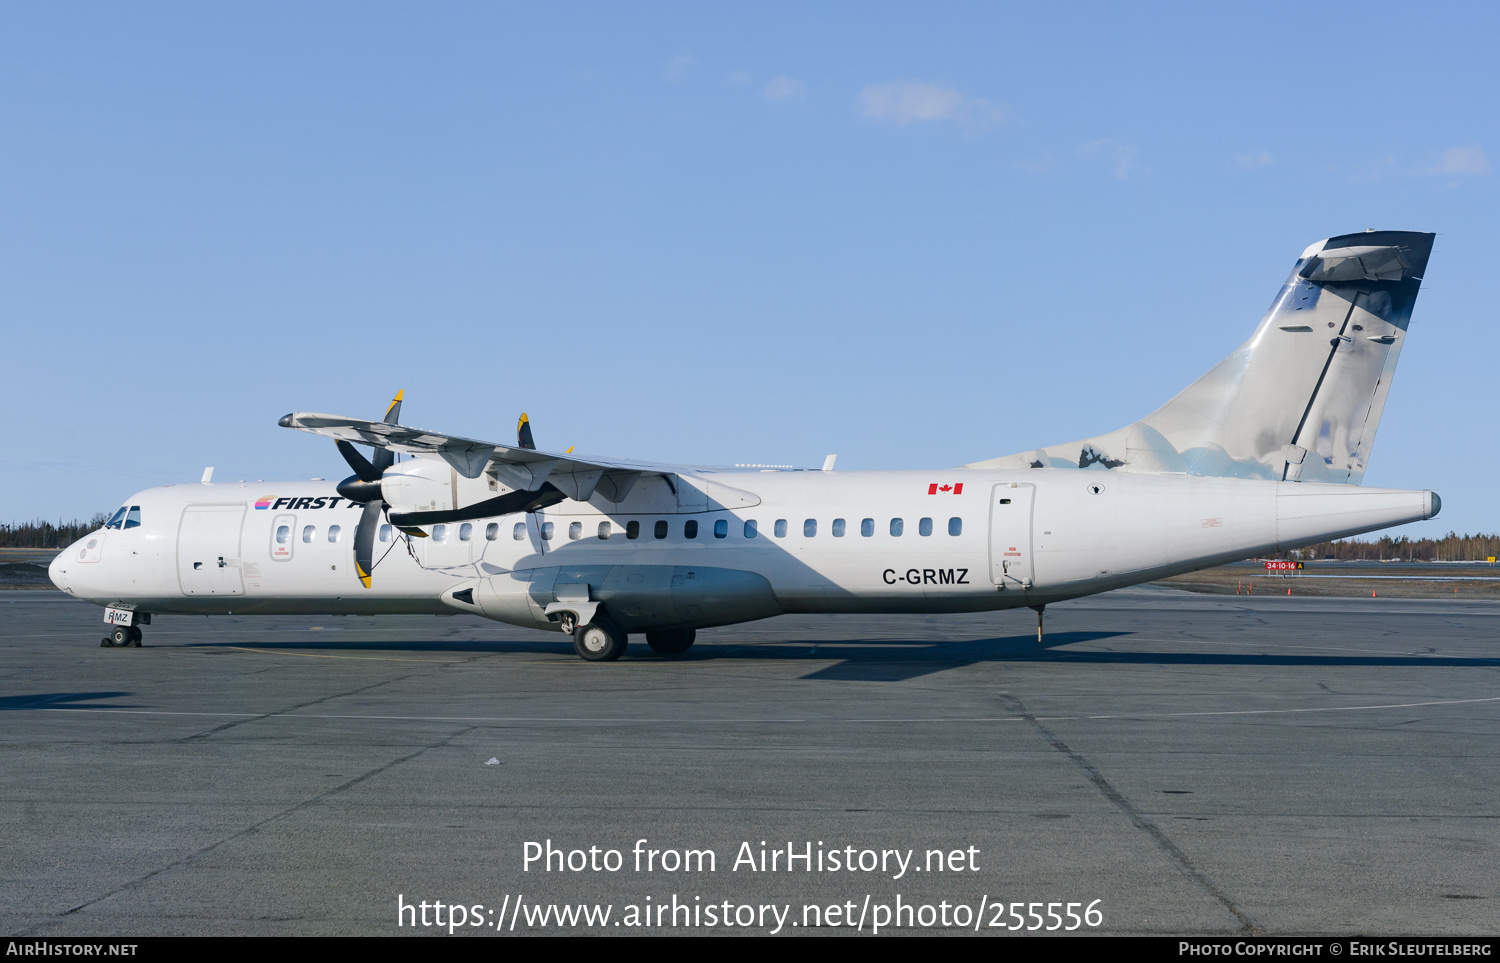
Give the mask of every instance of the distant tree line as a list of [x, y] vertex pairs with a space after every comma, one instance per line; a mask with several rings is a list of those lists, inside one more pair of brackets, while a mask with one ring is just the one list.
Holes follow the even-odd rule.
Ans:
[[1280, 554], [1275, 557], [1306, 560], [1328, 559], [1381, 561], [1398, 559], [1408, 561], [1484, 561], [1488, 558], [1500, 556], [1500, 535], [1488, 534], [1461, 535], [1451, 532], [1439, 538], [1412, 539], [1406, 536], [1394, 537], [1388, 535], [1372, 541], [1350, 539], [1317, 543]]
[[0, 548], [62, 548], [86, 534], [103, 526], [108, 519], [108, 514], [98, 513], [86, 521], [76, 519], [70, 522], [59, 521], [55, 523], [39, 520], [24, 523], [0, 524]]

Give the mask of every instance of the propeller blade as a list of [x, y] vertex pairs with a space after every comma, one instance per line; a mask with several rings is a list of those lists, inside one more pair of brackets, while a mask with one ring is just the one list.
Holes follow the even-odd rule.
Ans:
[[356, 573], [365, 588], [371, 588], [371, 578], [376, 531], [382, 515], [383, 503], [379, 501], [370, 501], [365, 504], [355, 535], [354, 554]]
[[[389, 449], [381, 448], [375, 451], [373, 463], [373, 467], [382, 473], [393, 465], [395, 461], [395, 453]], [[405, 389], [398, 391], [383, 419], [383, 423], [393, 425], [398, 424]]]
[[387, 449], [377, 449], [376, 464], [372, 464], [349, 442], [342, 440], [336, 440], [335, 444], [341, 454], [360, 480], [364, 482], [376, 482], [380, 480], [385, 467], [390, 467], [388, 462], [383, 468], [379, 464], [382, 455], [389, 455], [393, 454]]
[[535, 450], [536, 446], [534, 442], [531, 426], [527, 414], [523, 412], [520, 417], [517, 430], [518, 434], [518, 447], [524, 449]]

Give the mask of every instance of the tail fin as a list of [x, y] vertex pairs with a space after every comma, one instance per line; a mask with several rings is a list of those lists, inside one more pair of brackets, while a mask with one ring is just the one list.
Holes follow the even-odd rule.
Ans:
[[965, 466], [975, 468], [1084, 468], [1360, 484], [1434, 239], [1428, 232], [1369, 231], [1326, 239], [1306, 249], [1250, 340], [1157, 411], [1132, 425], [1106, 435]]

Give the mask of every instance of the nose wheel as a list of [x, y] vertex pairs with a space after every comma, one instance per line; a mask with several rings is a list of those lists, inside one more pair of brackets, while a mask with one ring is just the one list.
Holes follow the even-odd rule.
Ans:
[[100, 647], [141, 647], [143, 634], [139, 626], [126, 626], [120, 625], [112, 628], [109, 634], [102, 639]]

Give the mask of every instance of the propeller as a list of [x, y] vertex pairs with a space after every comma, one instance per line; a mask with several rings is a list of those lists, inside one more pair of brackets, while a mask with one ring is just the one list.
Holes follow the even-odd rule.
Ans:
[[[376, 448], [373, 461], [368, 459], [352, 444], [343, 440], [336, 440], [336, 446], [355, 474], [340, 482], [335, 489], [349, 501], [365, 505], [355, 533], [354, 552], [356, 572], [365, 589], [370, 587], [375, 539], [379, 523], [387, 507], [381, 489], [381, 479], [385, 470], [394, 465], [395, 453], [387, 448]], [[386, 424], [397, 425], [404, 391], [398, 391], [382, 421]]]

